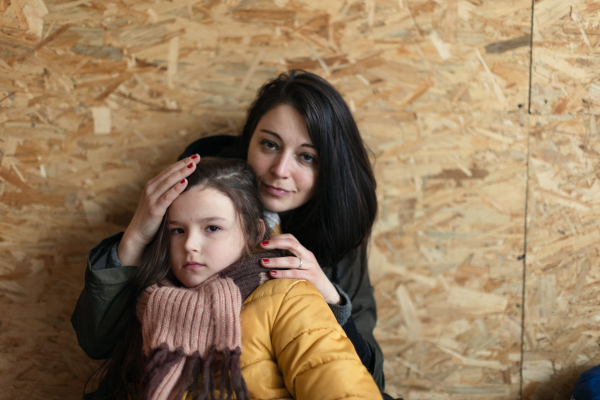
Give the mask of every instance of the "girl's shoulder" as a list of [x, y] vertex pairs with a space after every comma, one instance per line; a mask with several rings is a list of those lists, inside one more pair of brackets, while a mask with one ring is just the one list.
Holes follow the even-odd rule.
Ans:
[[277, 342], [288, 342], [297, 338], [300, 332], [318, 329], [327, 329], [340, 335], [344, 335], [343, 330], [336, 320], [329, 307], [320, 293], [313, 284], [305, 280], [287, 279], [272, 279], [260, 285], [245, 301], [242, 309], [241, 320], [245, 324], [242, 329], [253, 332], [255, 336], [262, 332], [270, 332], [268, 336], [273, 336], [272, 332], [277, 332]]
[[259, 300], [268, 300], [280, 302], [292, 297], [299, 296], [316, 295], [322, 298], [319, 292], [312, 283], [305, 280], [289, 279], [270, 279], [256, 288], [248, 297], [244, 303], [244, 306]]

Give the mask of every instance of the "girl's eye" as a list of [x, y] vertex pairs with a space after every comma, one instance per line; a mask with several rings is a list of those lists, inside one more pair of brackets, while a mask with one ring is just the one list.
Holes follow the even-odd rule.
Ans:
[[305, 153], [300, 155], [300, 159], [304, 162], [310, 164], [316, 164], [317, 160], [316, 157], [311, 154], [307, 153]]
[[216, 232], [220, 230], [220, 228], [216, 226], [208, 226], [206, 229], [207, 231], [212, 232]]
[[273, 150], [277, 149], [277, 145], [275, 142], [268, 140], [263, 140], [261, 143], [262, 146], [266, 149]]
[[173, 228], [175, 229], [171, 229], [171, 233], [172, 235], [176, 235], [184, 233], [184, 230], [180, 228]]

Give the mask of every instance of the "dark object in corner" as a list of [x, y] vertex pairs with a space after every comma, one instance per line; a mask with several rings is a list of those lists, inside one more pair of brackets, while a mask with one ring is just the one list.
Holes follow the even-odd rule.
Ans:
[[572, 396], [573, 400], [600, 400], [600, 365], [599, 365], [582, 373], [577, 382], [573, 391]]

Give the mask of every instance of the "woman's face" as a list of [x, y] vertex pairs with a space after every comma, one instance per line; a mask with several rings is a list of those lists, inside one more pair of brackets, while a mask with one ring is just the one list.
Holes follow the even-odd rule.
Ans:
[[179, 195], [173, 202], [169, 209], [169, 221], [171, 268], [178, 280], [186, 287], [194, 287], [227, 267], [242, 256], [245, 250], [245, 238], [233, 203], [230, 198], [216, 189], [197, 187], [189, 190]]
[[283, 212], [295, 209], [309, 201], [314, 194], [316, 185], [318, 168], [318, 154], [312, 143], [307, 130], [305, 120], [293, 107], [286, 105], [279, 105], [268, 112], [261, 118], [254, 132], [249, 145], [247, 162], [253, 169], [257, 176], [262, 200], [266, 209], [275, 212]]

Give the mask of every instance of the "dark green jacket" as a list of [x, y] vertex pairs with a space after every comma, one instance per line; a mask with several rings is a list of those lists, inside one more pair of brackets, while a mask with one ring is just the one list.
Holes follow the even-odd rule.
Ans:
[[[79, 344], [91, 359], [107, 359], [113, 349], [124, 333], [129, 320], [134, 317], [135, 307], [131, 299], [133, 287], [132, 281], [137, 267], [131, 266], [122, 266], [115, 260], [116, 248], [123, 234], [119, 233], [104, 240], [90, 251], [85, 276], [85, 285], [81, 293], [71, 319], [72, 324], [76, 332]], [[373, 289], [367, 274], [358, 293], [352, 302], [351, 315], [359, 332], [368, 343], [372, 354], [371, 366], [367, 366], [380, 388], [384, 387], [383, 366], [383, 356], [380, 348], [373, 335], [373, 331], [377, 320], [376, 306]], [[339, 288], [348, 294], [350, 298], [354, 295], [360, 278], [360, 267], [358, 251], [353, 251], [338, 264], [339, 278]], [[330, 280], [334, 281], [335, 268], [325, 267], [324, 271]], [[339, 292], [346, 299], [346, 293]]]
[[[373, 286], [371, 286], [368, 269], [357, 294], [357, 288], [361, 278], [360, 257], [360, 252], [358, 248], [349, 253], [338, 263], [337, 268], [339, 279], [338, 287], [346, 294], [340, 293], [340, 295], [353, 299], [351, 303], [351, 316], [355, 324], [359, 334], [366, 340], [371, 350], [372, 356], [371, 365], [367, 368], [382, 391], [385, 387], [385, 383], [383, 371], [383, 353], [373, 334], [373, 331], [377, 323], [377, 312]], [[335, 282], [334, 276], [336, 273], [334, 267], [323, 267], [324, 272], [331, 282]]]

